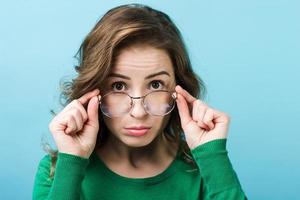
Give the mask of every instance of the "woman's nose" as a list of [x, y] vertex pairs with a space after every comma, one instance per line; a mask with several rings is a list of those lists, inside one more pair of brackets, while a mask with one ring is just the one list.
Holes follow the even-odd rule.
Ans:
[[137, 118], [141, 118], [148, 114], [145, 110], [142, 99], [133, 99], [133, 103], [130, 113], [131, 116]]

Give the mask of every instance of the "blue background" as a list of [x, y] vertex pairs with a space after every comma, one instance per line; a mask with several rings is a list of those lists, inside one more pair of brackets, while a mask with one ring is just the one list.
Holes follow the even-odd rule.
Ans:
[[[232, 119], [230, 128], [228, 145], [229, 155], [245, 191], [250, 199], [297, 199], [300, 186], [300, 133], [299, 129], [300, 97], [300, 63], [299, 59], [300, 45], [300, 2], [291, 0], [258, 0], [240, 1], [236, 0], [218, 1], [135, 1], [147, 4], [165, 12], [171, 17], [181, 30], [189, 50], [194, 69], [205, 81], [208, 91], [205, 101], [211, 106], [229, 114]], [[52, 141], [48, 128], [51, 117], [49, 110], [59, 108], [59, 80], [65, 76], [69, 77], [75, 75], [73, 66], [78, 62], [73, 58], [83, 39], [102, 15], [110, 8], [133, 1], [60, 1], [56, 0], [46, 1], [19, 1], [13, 0], [0, 3], [0, 88], [1, 94], [0, 103], [1, 107], [0, 116], [1, 129], [0, 144], [1, 163], [0, 168], [0, 199], [31, 199], [34, 178], [37, 166], [44, 153], [40, 144], [42, 138]]]

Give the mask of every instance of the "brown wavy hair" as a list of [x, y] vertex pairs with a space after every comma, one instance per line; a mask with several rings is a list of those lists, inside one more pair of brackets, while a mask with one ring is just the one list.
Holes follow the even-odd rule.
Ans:
[[[183, 39], [179, 30], [167, 14], [147, 6], [139, 4], [129, 4], [116, 7], [108, 11], [96, 24], [84, 40], [75, 56], [78, 57], [79, 65], [75, 67], [78, 76], [70, 81], [61, 82], [62, 91], [61, 98], [65, 101], [60, 103], [64, 106], [88, 92], [97, 88], [101, 89], [105, 85], [104, 81], [108, 76], [111, 71], [115, 60], [121, 50], [131, 45], [138, 44], [146, 44], [159, 49], [165, 50], [171, 59], [174, 71], [176, 83], [183, 87], [194, 97], [202, 99], [205, 94], [205, 87], [203, 81], [194, 73]], [[190, 151], [185, 141], [177, 107], [171, 113], [170, 119], [164, 131], [167, 139], [179, 143], [179, 152], [187, 163], [195, 164], [191, 156]], [[100, 146], [106, 141], [108, 134], [108, 129], [104, 123], [102, 115], [99, 113], [99, 121], [101, 129], [99, 131], [96, 148]], [[57, 157], [57, 151], [49, 151], [52, 158], [52, 170], [51, 174], [53, 175], [55, 164]]]

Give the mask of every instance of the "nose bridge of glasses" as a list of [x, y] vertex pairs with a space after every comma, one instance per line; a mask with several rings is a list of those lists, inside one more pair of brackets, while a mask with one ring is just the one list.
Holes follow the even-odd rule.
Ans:
[[132, 96], [128, 94], [127, 94], [131, 99], [131, 103], [133, 107], [135, 103], [134, 104], [134, 100], [136, 100], [140, 99], [143, 106], [144, 107], [145, 106], [144, 103], [144, 99], [147, 95], [148, 94], [141, 96]]
[[136, 105], [135, 100], [139, 100], [140, 99], [141, 100], [139, 104], [145, 109], [144, 98], [146, 95], [137, 97], [133, 97], [129, 95], [128, 95], [131, 99], [131, 107], [136, 107]]
[[145, 96], [142, 96], [138, 97], [130, 97], [133, 99], [143, 99], [144, 97]]

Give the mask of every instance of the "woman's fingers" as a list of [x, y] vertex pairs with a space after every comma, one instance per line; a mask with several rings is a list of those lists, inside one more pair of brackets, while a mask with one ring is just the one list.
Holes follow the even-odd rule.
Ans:
[[73, 105], [77, 110], [78, 108], [78, 110], [81, 114], [83, 121], [84, 122], [86, 122], [88, 118], [87, 112], [86, 111], [82, 104], [81, 104], [79, 100], [75, 99], [74, 101], [73, 99]]
[[190, 111], [190, 106], [189, 104], [193, 105], [193, 102], [198, 99], [196, 99], [180, 86], [178, 84], [175, 88], [175, 90], [177, 94], [177, 100], [176, 100], [182, 126], [184, 126], [189, 123], [192, 119], [192, 117]]
[[177, 106], [179, 113], [182, 126], [184, 128], [186, 124], [187, 124], [192, 120], [188, 106], [186, 101], [184, 97], [179, 93], [177, 95], [177, 101], [176, 99], [177, 105]]
[[99, 124], [98, 119], [98, 107], [99, 105], [98, 96], [94, 96], [89, 102], [87, 110], [88, 118], [88, 124], [93, 125], [94, 125], [94, 126]]
[[198, 99], [196, 99], [196, 98], [191, 95], [185, 90], [180, 86], [178, 84], [175, 88], [175, 90], [176, 92], [181, 94], [187, 101], [187, 102], [191, 104]]
[[192, 119], [197, 123], [199, 127], [203, 129], [207, 129], [209, 127], [205, 124], [204, 124], [202, 120], [205, 114], [207, 107], [206, 107], [203, 105], [201, 105], [199, 100], [195, 100], [197, 101], [194, 101], [193, 105], [192, 114]]
[[86, 122], [88, 120], [91, 122], [95, 123], [98, 122], [98, 97], [100, 92], [99, 89], [96, 89], [92, 91], [87, 93], [78, 99], [78, 102], [82, 105], [86, 103], [88, 103], [88, 106], [87, 111], [85, 110], [83, 106], [77, 106], [79, 107], [83, 117], [84, 122]]
[[78, 100], [82, 105], [86, 104], [91, 98], [98, 95], [100, 91], [98, 90], [100, 89], [96, 89], [94, 90], [89, 92], [80, 97]]
[[77, 132], [81, 130], [82, 129], [84, 124], [83, 119], [83, 117], [80, 110], [78, 109], [74, 109], [73, 114], [72, 116], [74, 117], [76, 124], [77, 128]]
[[58, 114], [53, 118], [49, 125], [49, 128], [54, 138], [58, 148], [60, 152], [63, 152], [71, 154], [78, 155], [82, 157], [88, 158], [95, 146], [96, 142], [97, 135], [99, 131], [98, 112], [98, 96], [100, 92], [98, 89], [92, 91], [87, 93], [81, 97], [72, 101]]
[[68, 117], [64, 119], [63, 119], [62, 123], [66, 125], [66, 129], [63, 131], [67, 134], [71, 134], [76, 132], [77, 131], [77, 127], [75, 118], [72, 116], [70, 116]]
[[[213, 118], [214, 120], [214, 113], [213, 109], [209, 108], [204, 102], [198, 99], [197, 99], [188, 93], [188, 92], [178, 85], [175, 89], [178, 94], [179, 101], [178, 102], [178, 109], [180, 110], [179, 114], [181, 113], [180, 117], [182, 118], [183, 116], [183, 120], [184, 124], [185, 124], [192, 119], [192, 120], [196, 122], [199, 127], [206, 130], [212, 130], [214, 127]], [[191, 115], [188, 106], [189, 103], [192, 108], [191, 111]]]
[[189, 148], [193, 149], [198, 146], [212, 140], [216, 139], [225, 138], [227, 137], [228, 129], [230, 118], [227, 114], [221, 112], [210, 107], [202, 101], [195, 98], [186, 91], [181, 88], [180, 86], [176, 86], [177, 99], [176, 101], [180, 117], [182, 127], [184, 131]]
[[203, 121], [204, 124], [209, 127], [210, 130], [214, 129], [214, 125], [213, 121], [214, 117], [214, 111], [211, 109], [209, 108], [207, 109], [202, 121]]
[[81, 130], [82, 129], [84, 124], [82, 116], [79, 110], [78, 109], [74, 109], [69, 111], [68, 112], [62, 121], [63, 125], [64, 123], [65, 128], [64, 132], [67, 134], [73, 134]]
[[83, 129], [84, 125], [87, 120], [87, 124], [94, 126], [92, 127], [97, 127], [98, 125], [98, 96], [93, 96], [88, 103], [87, 113], [85, 110], [82, 105], [78, 103], [79, 101], [74, 100], [73, 104], [73, 108], [67, 111], [66, 115], [68, 116], [66, 132], [68, 134], [74, 133], [79, 131]]
[[84, 106], [92, 97], [97, 96], [100, 92], [99, 88], [89, 92], [85, 94], [79, 98], [77, 99], [75, 99], [64, 108], [63, 111], [68, 111], [72, 109], [73, 109], [74, 106], [77, 106], [82, 112], [84, 119], [87, 119], [87, 116], [86, 111]]
[[[66, 106], [60, 114], [56, 116], [56, 120], [54, 121], [58, 121], [61, 125], [62, 130], [67, 134], [72, 134], [77, 132], [83, 129], [86, 122], [89, 121], [90, 124], [92, 120], [93, 121], [93, 125], [98, 122], [98, 102], [97, 95], [101, 92], [97, 89], [87, 93], [78, 99], [75, 99], [70, 103]], [[89, 114], [86, 110], [82, 104], [89, 103], [90, 111], [90, 117]], [[51, 122], [51, 129], [57, 129], [57, 127], [52, 128], [54, 127], [53, 126]], [[92, 102], [91, 100], [94, 96], [94, 100]]]

